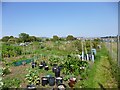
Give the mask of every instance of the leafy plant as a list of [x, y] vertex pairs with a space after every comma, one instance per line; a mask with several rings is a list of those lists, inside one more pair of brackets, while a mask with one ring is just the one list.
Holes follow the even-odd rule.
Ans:
[[31, 84], [35, 85], [37, 81], [39, 78], [39, 74], [37, 70], [32, 69], [28, 69], [28, 73], [25, 77], [29, 84]]
[[19, 88], [20, 86], [21, 81], [17, 78], [13, 77], [15, 78], [7, 78], [3, 80], [3, 84], [2, 89], [4, 90], [6, 88]]

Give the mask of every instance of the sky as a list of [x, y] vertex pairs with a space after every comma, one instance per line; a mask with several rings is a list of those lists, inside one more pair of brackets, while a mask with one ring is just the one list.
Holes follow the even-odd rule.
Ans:
[[72, 35], [76, 37], [96, 37], [113, 35], [117, 35], [118, 31], [118, 3], [116, 2], [70, 2], [45, 2], [3, 2], [2, 5], [2, 36], [11, 35], [15, 36], [16, 38], [21, 32], [27, 33], [30, 35], [34, 35], [40, 37], [52, 37], [53, 35], [57, 35], [61, 37], [64, 37], [68, 35]]

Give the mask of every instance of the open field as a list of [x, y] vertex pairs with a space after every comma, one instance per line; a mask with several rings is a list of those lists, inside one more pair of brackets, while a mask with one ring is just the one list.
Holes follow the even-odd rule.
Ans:
[[[109, 54], [106, 47], [104, 46], [106, 45], [104, 42], [99, 45], [101, 45], [101, 49], [96, 47], [97, 53], [95, 56], [95, 62], [94, 62], [91, 60], [83, 60], [76, 55], [81, 54], [82, 48], [80, 47], [81, 41], [77, 40], [72, 40], [74, 41], [59, 41], [53, 42], [55, 41], [34, 42], [31, 44], [27, 46], [14, 46], [12, 43], [11, 46], [21, 48], [22, 52], [22, 54], [21, 55], [17, 55], [13, 54], [13, 56], [8, 57], [8, 55], [5, 55], [4, 59], [3, 57], [2, 60], [3, 62], [1, 63], [4, 68], [8, 68], [3, 76], [3, 81], [4, 83], [3, 88], [8, 88], [6, 87], [13, 88], [15, 87], [20, 88], [26, 88], [26, 86], [30, 84], [34, 85], [38, 88], [53, 88], [57, 87], [56, 85], [52, 86], [46, 85], [47, 86], [42, 86], [42, 77], [47, 75], [51, 75], [54, 77], [56, 77], [54, 72], [52, 70], [54, 66], [53, 65], [53, 64], [57, 64], [58, 66], [62, 66], [62, 68], [60, 71], [60, 75], [63, 79], [63, 81], [62, 83], [68, 87], [66, 88], [71, 88], [71, 86], [69, 84], [69, 79], [72, 77], [76, 78], [76, 81], [74, 85], [73, 84], [73, 88], [117, 88], [118, 86], [117, 82], [114, 75], [112, 75], [111, 63], [110, 62], [109, 58]], [[32, 67], [31, 63], [24, 65], [15, 66], [15, 63], [19, 61], [20, 62], [27, 59], [31, 59], [32, 57], [37, 66], [33, 68]], [[39, 64], [43, 61], [45, 61], [50, 70], [39, 69]], [[90, 41], [85, 41], [84, 44], [83, 50], [85, 53], [87, 49], [88, 51], [86, 52], [89, 52], [90, 48]], [[40, 84], [38, 85], [36, 85], [35, 77], [40, 80]], [[34, 74], [35, 75], [27, 77], [25, 76], [31, 74], [29, 73]], [[85, 43], [89, 43], [87, 48], [86, 50]], [[33, 79], [35, 81], [30, 81], [29, 78]], [[85, 67], [85, 69], [80, 69], [80, 67]], [[116, 49], [115, 44], [113, 50], [115, 50]], [[92, 46], [93, 44], [96, 41], [92, 41]], [[3, 48], [5, 49], [6, 48], [3, 44]]]

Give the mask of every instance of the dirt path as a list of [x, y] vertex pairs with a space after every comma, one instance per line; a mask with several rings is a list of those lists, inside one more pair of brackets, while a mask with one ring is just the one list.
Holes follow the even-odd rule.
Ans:
[[[14, 67], [16, 66], [14, 66], [10, 67], [11, 73], [12, 74], [9, 74], [2, 78], [5, 78], [3, 79], [11, 78], [15, 78], [16, 77], [17, 78], [21, 81], [22, 81], [22, 83], [21, 87], [26, 87], [25, 78], [26, 73], [27, 75], [27, 70], [26, 69], [30, 67], [30, 64], [28, 64], [24, 66], [23, 65], [19, 66]], [[18, 78], [18, 77], [19, 77], [20, 78]]]

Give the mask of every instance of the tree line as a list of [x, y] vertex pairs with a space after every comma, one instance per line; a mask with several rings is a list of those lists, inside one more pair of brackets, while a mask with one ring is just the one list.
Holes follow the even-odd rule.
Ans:
[[[38, 41], [42, 41], [43, 40], [42, 37], [30, 36], [29, 34], [25, 33], [21, 33], [20, 32], [19, 37], [9, 36], [5, 36], [0, 40], [4, 42], [15, 43], [28, 42]], [[53, 35], [53, 37], [51, 38], [46, 38], [46, 41], [55, 41], [62, 40], [60, 41], [68, 40], [66, 41], [75, 40], [77, 39], [73, 36], [71, 35], [69, 35], [65, 38], [58, 37], [57, 35]]]

